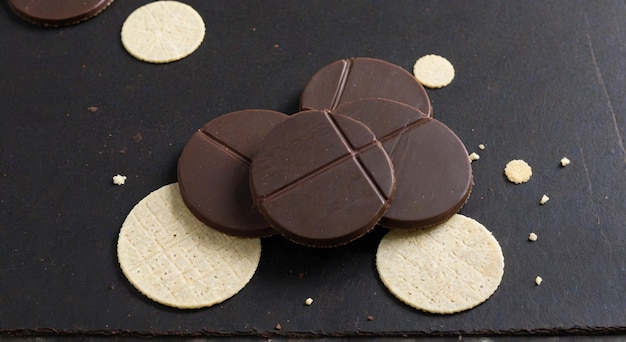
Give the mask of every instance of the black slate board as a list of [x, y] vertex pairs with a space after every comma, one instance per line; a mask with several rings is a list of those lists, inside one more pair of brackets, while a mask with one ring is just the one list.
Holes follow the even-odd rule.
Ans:
[[[52, 29], [34, 26], [16, 17], [2, 1], [0, 14], [0, 335], [49, 334], [90, 335], [112, 334], [133, 335], [365, 336], [626, 333], [626, 148], [626, 8], [623, 1], [399, 1], [392, 2], [188, 1], [205, 19], [207, 34], [200, 48], [188, 58], [167, 65], [153, 65], [134, 60], [121, 46], [119, 35], [123, 20], [145, 1], [116, 1], [97, 17], [76, 26]], [[261, 264], [250, 284], [238, 295], [220, 305], [202, 310], [180, 311], [151, 302], [137, 292], [123, 276], [116, 262], [115, 246], [119, 228], [133, 205], [153, 190], [176, 181], [176, 160], [188, 137], [205, 122], [227, 112], [249, 108], [263, 108], [295, 113], [304, 83], [321, 67], [340, 58], [362, 56], [384, 59], [410, 70], [416, 59], [429, 52], [445, 56], [456, 66], [456, 80], [445, 89], [429, 90], [435, 117], [451, 127], [480, 159], [473, 164], [476, 185], [462, 213], [487, 225], [502, 245], [506, 264], [503, 282], [491, 299], [473, 310], [447, 316], [425, 314], [405, 306], [389, 294], [378, 279], [374, 265], [376, 245], [386, 230], [379, 227], [362, 239], [343, 247], [319, 250], [297, 246], [280, 237], [264, 238]], [[516, 158], [525, 159], [533, 168], [533, 178], [525, 185], [512, 185], [501, 173], [507, 161]], [[126, 186], [114, 186], [110, 178], [118, 173], [129, 176]], [[540, 235], [536, 243], [526, 241], [531, 230]], [[552, 198], [544, 207], [537, 204], [544, 193]], [[573, 163], [562, 169], [559, 162], [566, 155]], [[314, 306], [303, 306], [306, 297], [314, 297]], [[540, 287], [533, 284], [536, 275], [544, 277]]]

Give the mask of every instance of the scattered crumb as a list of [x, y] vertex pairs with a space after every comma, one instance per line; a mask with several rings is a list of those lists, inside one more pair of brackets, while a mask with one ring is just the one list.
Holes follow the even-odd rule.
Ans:
[[543, 195], [541, 199], [540, 200], [540, 204], [542, 205], [549, 201], [550, 198], [546, 195]]
[[532, 231], [529, 235], [528, 240], [533, 241], [533, 242], [537, 240], [538, 236], [533, 232]]
[[535, 279], [535, 283], [538, 287], [541, 284], [543, 279], [539, 276], [538, 275]]
[[483, 144], [479, 144], [478, 146], [480, 150], [484, 150], [485, 149], [485, 145]]
[[278, 322], [275, 326], [275, 330], [281, 330], [282, 328], [282, 327]]
[[476, 160], [479, 160], [480, 158], [480, 157], [477, 153], [473, 152], [469, 155], [470, 162], [472, 162]]
[[138, 142], [142, 140], [143, 136], [142, 138], [141, 132], [140, 134], [139, 132], [135, 134], [132, 138], [132, 139], [134, 142]]
[[94, 106], [91, 106], [87, 108], [88, 111], [93, 112], [97, 112], [99, 108]]
[[374, 319], [375, 318], [371, 315], [368, 315], [367, 318], [368, 321], [373, 321]]
[[564, 167], [570, 164], [571, 161], [566, 157], [563, 157], [560, 162], [562, 167]]
[[119, 174], [114, 176], [113, 177], [113, 183], [117, 185], [121, 185], [125, 184], [125, 182], [127, 178], [126, 176], [120, 175]]
[[508, 180], [516, 184], [524, 183], [528, 181], [532, 175], [532, 170], [530, 166], [523, 160], [512, 160], [507, 163], [504, 172]]
[[305, 301], [305, 305], [309, 306], [310, 305], [313, 303], [313, 299], [309, 297], [309, 299], [308, 297]]

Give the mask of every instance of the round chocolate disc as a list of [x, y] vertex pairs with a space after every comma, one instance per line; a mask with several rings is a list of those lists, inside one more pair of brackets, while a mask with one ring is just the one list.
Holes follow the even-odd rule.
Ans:
[[61, 26], [75, 24], [89, 19], [97, 15], [113, 2], [113, 0], [8, 0], [9, 7], [21, 18], [32, 23], [47, 26]]
[[401, 102], [418, 109], [427, 116], [432, 116], [432, 107], [426, 91], [413, 75], [401, 67], [385, 61], [377, 59], [360, 57], [339, 60], [328, 65], [319, 70], [306, 85], [301, 98], [301, 109], [334, 109], [342, 104], [366, 98], [383, 98]]
[[252, 156], [267, 133], [279, 123], [288, 118], [285, 114], [268, 110], [244, 110], [226, 114], [208, 122], [190, 138], [179, 157], [178, 166], [178, 179], [182, 197], [189, 210], [199, 219], [211, 227], [231, 235], [251, 237], [261, 237], [276, 233], [264, 220], [253, 203], [249, 185], [249, 169]]
[[254, 156], [250, 170], [250, 182], [253, 198], [263, 216], [275, 229], [291, 240], [309, 246], [329, 247], [347, 243], [364, 234], [374, 227], [389, 205], [395, 189], [395, 179], [390, 159], [371, 131], [363, 124], [346, 116], [329, 114], [323, 111], [304, 111], [293, 115], [270, 131]]
[[422, 113], [414, 108], [398, 102], [381, 99], [367, 99], [345, 104], [332, 111], [354, 118], [367, 125], [382, 143], [393, 163], [397, 180], [397, 188], [392, 205], [381, 219], [380, 224], [390, 228], [422, 228], [438, 224], [455, 215], [468, 199], [473, 183], [472, 170], [467, 151], [464, 145], [455, 133], [438, 120], [424, 117]]

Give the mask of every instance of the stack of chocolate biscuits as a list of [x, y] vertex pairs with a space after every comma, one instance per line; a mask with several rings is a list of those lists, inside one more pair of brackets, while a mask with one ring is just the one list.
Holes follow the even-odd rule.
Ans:
[[381, 60], [369, 58], [349, 58], [329, 64], [316, 73], [305, 87], [301, 99], [301, 112], [290, 115], [268, 110], [251, 109], [226, 114], [207, 123], [191, 137], [181, 154], [178, 164], [178, 181], [185, 204], [196, 217], [211, 227], [231, 235], [253, 237], [261, 237], [279, 233], [295, 242], [309, 246], [330, 247], [345, 244], [361, 236], [378, 224], [391, 229], [414, 229], [432, 226], [443, 222], [458, 212], [468, 198], [473, 184], [471, 166], [466, 149], [454, 132], [432, 116], [432, 107], [425, 90], [415, 77], [401, 67]]

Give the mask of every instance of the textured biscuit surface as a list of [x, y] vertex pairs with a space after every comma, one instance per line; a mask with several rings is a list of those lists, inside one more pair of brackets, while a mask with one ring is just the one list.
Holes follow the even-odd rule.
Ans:
[[158, 63], [166, 63], [179, 60], [189, 55], [199, 47], [204, 38], [205, 32], [205, 25], [200, 15], [191, 6], [175, 1], [155, 1], [139, 8], [130, 14], [122, 26], [121, 37], [124, 48], [134, 57], [145, 62]]
[[498, 288], [504, 272], [504, 259], [500, 246], [491, 233], [480, 223], [463, 215], [457, 214], [445, 222], [435, 227], [418, 230], [393, 230], [386, 234], [381, 241], [377, 250], [376, 261], [377, 270], [382, 281], [392, 294], [405, 303], [415, 308], [432, 313], [449, 314], [471, 309], [488, 299]]
[[506, 164], [504, 171], [505, 175], [509, 181], [516, 184], [520, 184], [529, 181], [532, 175], [532, 168], [523, 160], [517, 160], [512, 160]]
[[118, 261], [125, 276], [139, 291], [151, 299], [162, 304], [179, 308], [197, 308], [209, 306], [219, 303], [235, 295], [249, 282], [256, 270], [260, 259], [261, 249], [260, 238], [251, 238], [233, 237], [212, 229], [201, 222], [190, 213], [182, 200], [177, 182], [165, 186], [151, 193], [143, 199], [133, 208], [124, 222], [120, 231], [117, 245]]
[[413, 69], [414, 76], [426, 87], [431, 88], [441, 88], [450, 84], [454, 78], [455, 72], [453, 65], [445, 58], [440, 55], [426, 55], [417, 60]]

